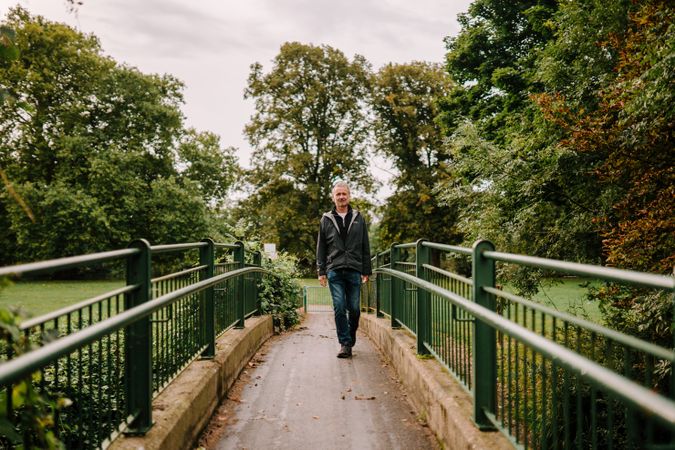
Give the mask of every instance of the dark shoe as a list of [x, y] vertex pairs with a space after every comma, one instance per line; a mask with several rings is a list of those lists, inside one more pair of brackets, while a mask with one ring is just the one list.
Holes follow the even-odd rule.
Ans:
[[343, 345], [342, 344], [340, 351], [337, 355], [338, 358], [347, 358], [351, 357], [351, 347], [350, 347]]

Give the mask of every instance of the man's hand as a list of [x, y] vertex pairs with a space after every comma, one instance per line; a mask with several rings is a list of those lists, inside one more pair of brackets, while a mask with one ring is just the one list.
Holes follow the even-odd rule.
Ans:
[[324, 287], [328, 286], [327, 285], [327, 279], [326, 275], [320, 275], [318, 278], [319, 281], [321, 286]]
[[362, 282], [363, 283], [367, 283], [369, 279], [369, 276], [367, 275], [363, 275], [361, 276]]

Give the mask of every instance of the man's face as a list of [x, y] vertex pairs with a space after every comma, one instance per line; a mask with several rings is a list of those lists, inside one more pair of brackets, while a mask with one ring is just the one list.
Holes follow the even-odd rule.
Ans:
[[350, 193], [348, 188], [344, 186], [336, 186], [333, 191], [333, 200], [336, 208], [342, 208], [346, 207], [349, 203], [350, 199]]

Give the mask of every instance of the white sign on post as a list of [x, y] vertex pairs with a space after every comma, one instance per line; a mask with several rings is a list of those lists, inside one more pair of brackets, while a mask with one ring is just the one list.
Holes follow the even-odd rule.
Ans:
[[264, 246], [264, 251], [270, 259], [276, 259], [277, 255], [276, 248], [276, 244], [272, 243], [265, 243]]

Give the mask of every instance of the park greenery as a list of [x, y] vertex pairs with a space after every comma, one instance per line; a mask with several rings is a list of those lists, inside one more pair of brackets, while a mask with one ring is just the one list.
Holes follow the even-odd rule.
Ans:
[[[353, 201], [370, 222], [375, 251], [420, 238], [468, 247], [478, 238], [489, 239], [502, 251], [672, 275], [675, 258], [675, 168], [673, 161], [675, 74], [675, 5], [665, 0], [598, 2], [539, 0], [475, 0], [459, 19], [460, 33], [446, 38], [446, 61], [391, 63], [375, 70], [362, 55], [350, 57], [332, 46], [284, 42], [269, 68], [253, 63], [244, 95], [256, 108], [244, 130], [254, 151], [248, 171], [238, 165], [235, 148], [224, 146], [216, 134], [187, 127], [181, 110], [183, 83], [171, 75], [146, 74], [106, 56], [97, 38], [14, 7], [0, 25], [0, 266], [120, 248], [139, 236], [158, 244], [194, 241], [210, 236], [221, 243], [242, 240], [278, 243], [281, 257], [263, 262], [277, 277], [263, 277], [260, 286], [263, 311], [272, 314], [277, 331], [296, 324], [299, 289], [295, 279], [313, 272], [316, 232], [320, 215], [331, 207], [330, 190], [337, 178], [349, 181], [357, 198]], [[587, 300], [594, 301], [606, 325], [671, 349], [673, 314], [671, 295], [600, 283], [593, 285]], [[53, 429], [55, 412], [68, 406], [69, 399], [39, 395], [28, 378], [9, 390], [19, 415], [20, 435], [7, 417], [6, 398], [0, 398], [0, 432], [18, 445], [22, 434], [37, 436], [27, 447], [60, 448]], [[545, 273], [501, 267], [500, 279], [517, 293], [535, 294]], [[395, 171], [390, 182], [395, 192], [379, 206], [373, 197], [379, 186], [368, 169], [374, 155], [388, 159]], [[29, 350], [31, 344], [20, 336], [18, 315], [1, 308], [0, 332], [16, 354]], [[669, 369], [660, 368], [659, 379], [667, 380]]]
[[[312, 273], [317, 219], [331, 207], [329, 192], [335, 179], [346, 179], [353, 184], [357, 206], [368, 218], [378, 250], [422, 237], [451, 244], [469, 245], [478, 238], [490, 239], [502, 251], [670, 274], [675, 260], [673, 137], [674, 7], [667, 1], [582, 2], [475, 0], [459, 19], [460, 33], [447, 39], [444, 65], [431, 62], [390, 63], [376, 70], [360, 54], [350, 58], [333, 46], [284, 42], [269, 68], [253, 63], [245, 93], [256, 108], [245, 130], [254, 151], [249, 171], [239, 168], [234, 149], [222, 145], [214, 133], [186, 128], [181, 111], [183, 84], [171, 75], [148, 75], [105, 56], [97, 38], [15, 8], [3, 19], [0, 30], [0, 226], [0, 265], [119, 248], [140, 235], [155, 243], [186, 242], [209, 236], [221, 241], [234, 237], [273, 242], [297, 259], [302, 274]], [[666, 342], [673, 313], [663, 298], [605, 285], [592, 293], [612, 326], [632, 332], [638, 311], [648, 311], [650, 325], [644, 337]], [[396, 171], [389, 182], [396, 191], [379, 206], [372, 200], [378, 186], [367, 167], [375, 153], [388, 159]], [[504, 270], [501, 275], [521, 292], [535, 293], [541, 272]], [[237, 202], [230, 200], [234, 187], [242, 193]]]

